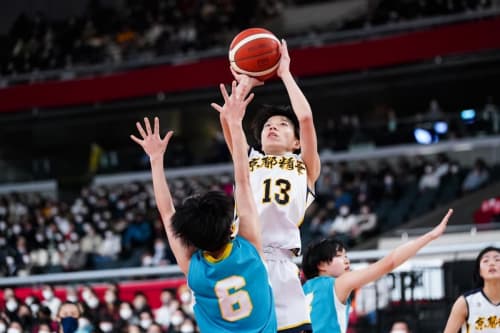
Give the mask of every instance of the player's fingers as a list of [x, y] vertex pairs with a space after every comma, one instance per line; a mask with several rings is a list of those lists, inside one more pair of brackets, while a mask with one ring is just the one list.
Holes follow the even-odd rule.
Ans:
[[249, 94], [249, 95], [244, 102], [245, 102], [245, 106], [247, 106], [253, 99], [255, 95], [256, 94], [253, 93]]
[[130, 138], [137, 143], [142, 146], [143, 140], [140, 139], [133, 135], [130, 135]]
[[162, 141], [166, 143], [167, 145], [170, 140], [174, 132], [171, 130], [169, 131], [168, 131]]
[[210, 104], [212, 108], [219, 112], [222, 112], [223, 111], [223, 107], [215, 103], [212, 103]]
[[281, 39], [281, 49], [282, 53], [286, 53], [284, 54], [288, 55], [287, 43], [285, 39]]
[[235, 80], [232, 81], [231, 90], [231, 96], [235, 95], [237, 88], [237, 81]]
[[149, 119], [150, 118], [145, 117], [144, 120], [146, 129], [146, 133], [149, 135], [153, 134], [152, 133], [151, 126]]
[[220, 87], [221, 93], [223, 96], [225, 102], [227, 103], [228, 99], [229, 101], [229, 96], [226, 88], [224, 84], [220, 84]]
[[160, 118], [156, 117], [154, 119], [154, 131], [155, 135], [157, 133], [159, 133], [159, 119]]
[[136, 122], [136, 126], [139, 132], [144, 139], [146, 136], [146, 134], [140, 122]]

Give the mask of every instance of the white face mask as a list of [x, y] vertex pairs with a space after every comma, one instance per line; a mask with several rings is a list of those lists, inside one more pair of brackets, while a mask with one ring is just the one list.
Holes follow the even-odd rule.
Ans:
[[19, 329], [15, 328], [9, 328], [7, 331], [7, 333], [21, 333], [21, 331]]
[[132, 315], [132, 310], [128, 308], [121, 308], [119, 312], [121, 318], [125, 320], [128, 320]]
[[182, 333], [194, 333], [194, 327], [190, 324], [185, 325], [181, 326], [180, 331]]
[[11, 299], [6, 302], [6, 306], [7, 310], [11, 312], [15, 311], [18, 307], [18, 303], [13, 299]]
[[180, 299], [182, 303], [188, 303], [191, 299], [191, 293], [189, 292], [185, 292], [180, 295]]
[[78, 300], [77, 296], [75, 295], [68, 295], [67, 297], [67, 301], [72, 302], [77, 302]]
[[152, 324], [152, 320], [150, 319], [144, 319], [140, 320], [140, 325], [143, 329], [147, 329]]
[[171, 317], [171, 323], [175, 326], [180, 325], [183, 321], [184, 320], [182, 316], [176, 315]]
[[46, 289], [42, 291], [42, 296], [45, 298], [43, 299], [50, 300], [53, 296], [53, 292], [50, 290]]
[[0, 323], [0, 333], [4, 333], [6, 330], [6, 325], [4, 323]]
[[101, 323], [99, 326], [100, 329], [104, 332], [111, 332], [113, 329], [113, 325], [110, 323]]
[[38, 333], [52, 333], [50, 331], [44, 330], [39, 330]]
[[87, 305], [92, 309], [93, 309], [97, 308], [99, 304], [99, 300], [95, 297], [90, 297], [87, 301]]

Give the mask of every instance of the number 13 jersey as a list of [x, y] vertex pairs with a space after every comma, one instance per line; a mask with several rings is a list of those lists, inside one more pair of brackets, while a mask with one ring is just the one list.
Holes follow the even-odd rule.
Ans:
[[307, 180], [307, 170], [305, 164], [299, 155], [289, 153], [281, 156], [265, 155], [251, 148], [249, 155], [250, 181], [262, 228], [262, 242], [264, 248], [268, 247], [293, 250], [301, 248], [301, 243], [299, 227], [303, 220], [306, 210], [314, 199], [313, 193], [308, 189]]

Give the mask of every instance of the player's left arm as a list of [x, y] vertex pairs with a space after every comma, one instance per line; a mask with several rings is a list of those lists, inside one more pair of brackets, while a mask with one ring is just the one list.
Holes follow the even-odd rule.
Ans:
[[150, 161], [155, 200], [159, 211], [170, 246], [173, 252], [179, 267], [183, 273], [187, 275], [191, 257], [195, 249], [192, 247], [186, 247], [178, 237], [174, 234], [171, 224], [171, 219], [175, 212], [173, 201], [165, 175], [164, 168], [164, 155], [173, 132], [169, 131], [162, 139], [160, 135], [160, 130], [159, 119], [155, 116], [153, 130], [148, 118], [144, 118], [144, 128], [139, 121], [136, 125], [141, 138], [131, 135], [131, 139], [141, 146], [149, 157]]
[[223, 114], [226, 120], [231, 136], [233, 151], [232, 156], [234, 167], [235, 189], [234, 195], [235, 200], [238, 204], [237, 208], [238, 216], [240, 220], [239, 229], [239, 235], [247, 240], [254, 245], [262, 256], [262, 246], [260, 232], [260, 225], [258, 222], [258, 212], [254, 201], [250, 183], [250, 178], [248, 164], [248, 158], [245, 135], [243, 131], [242, 122], [247, 106], [253, 98], [253, 93], [248, 96], [241, 92], [245, 89], [234, 81], [232, 85], [231, 95], [228, 95], [224, 87], [220, 87], [225, 99], [225, 104], [223, 107], [216, 104], [212, 105], [216, 110]]
[[313, 119], [312, 111], [309, 103], [307, 99], [293, 77], [290, 71], [290, 58], [287, 47], [286, 41], [282, 40], [280, 65], [278, 69], [277, 74], [282, 80], [288, 93], [292, 108], [298, 119], [300, 127], [300, 135], [301, 155], [307, 168], [308, 176], [308, 186], [314, 189], [314, 184], [319, 176], [321, 165], [317, 145], [317, 137]]

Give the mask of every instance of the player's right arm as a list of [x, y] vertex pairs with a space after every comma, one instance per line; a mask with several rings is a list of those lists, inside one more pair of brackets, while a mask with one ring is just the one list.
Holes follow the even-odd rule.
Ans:
[[450, 208], [447, 213], [437, 226], [427, 233], [416, 239], [399, 246], [383, 258], [363, 269], [355, 271], [346, 272], [336, 279], [335, 288], [336, 294], [341, 302], [345, 304], [348, 296], [352, 291], [380, 278], [394, 269], [416, 254], [423, 247], [433, 240], [441, 236], [446, 228], [449, 219], [453, 212]]
[[225, 103], [223, 107], [213, 103], [212, 106], [223, 115], [231, 135], [231, 144], [233, 148], [232, 157], [234, 167], [235, 189], [234, 196], [237, 203], [237, 211], [240, 222], [239, 229], [239, 235], [246, 239], [253, 244], [262, 256], [262, 248], [260, 232], [260, 225], [258, 222], [258, 212], [254, 201], [250, 183], [246, 138], [243, 130], [242, 123], [246, 108], [255, 95], [251, 94], [247, 97], [243, 86], [233, 81], [232, 86], [231, 95], [229, 95], [222, 84], [221, 91]]
[[456, 301], [453, 306], [450, 313], [444, 332], [445, 333], [457, 333], [465, 322], [468, 314], [466, 301], [464, 297], [460, 296]]
[[178, 265], [183, 273], [187, 275], [190, 259], [195, 249], [184, 246], [179, 238], [175, 236], [171, 228], [171, 219], [175, 211], [171, 195], [164, 172], [164, 155], [169, 142], [173, 134], [173, 131], [169, 131], [164, 138], [160, 138], [159, 119], [155, 116], [154, 123], [154, 128], [153, 132], [148, 118], [144, 118], [145, 130], [139, 121], [135, 124], [142, 139], [131, 134], [130, 138], [142, 147], [150, 159], [151, 171], [156, 204], [161, 216], [166, 234], [171, 248], [177, 261]]

